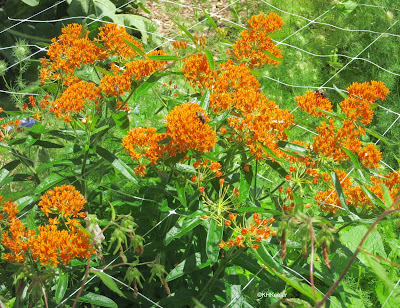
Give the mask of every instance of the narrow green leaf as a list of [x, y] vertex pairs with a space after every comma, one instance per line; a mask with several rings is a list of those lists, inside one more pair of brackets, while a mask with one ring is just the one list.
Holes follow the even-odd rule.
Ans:
[[350, 212], [350, 211], [347, 205], [345, 196], [344, 195], [343, 190], [341, 186], [340, 181], [336, 173], [337, 172], [332, 171], [331, 176], [333, 182], [338, 196], [341, 204], [344, 209], [348, 212]]
[[357, 155], [352, 152], [348, 149], [344, 147], [341, 146], [342, 150], [349, 156], [352, 162], [354, 167], [358, 169], [359, 169], [363, 168], [361, 167], [359, 159]]
[[221, 39], [220, 42], [225, 44], [233, 46], [234, 44], [228, 40], [226, 39]]
[[0, 186], [2, 183], [11, 173], [21, 162], [20, 160], [16, 160], [12, 161], [3, 166], [0, 170]]
[[208, 20], [211, 26], [215, 29], [219, 28], [218, 27], [214, 21], [207, 12], [203, 9], [202, 10], [204, 14]]
[[64, 177], [58, 174], [51, 174], [43, 180], [42, 181], [34, 190], [35, 194], [40, 194], [46, 190], [47, 190], [60, 182], [64, 180]]
[[395, 145], [397, 144], [393, 142], [388, 139], [384, 136], [368, 128], [366, 128], [366, 132], [370, 134], [376, 138], [384, 142], [389, 145]]
[[118, 305], [111, 299], [105, 296], [90, 292], [86, 294], [79, 297], [78, 301], [81, 302], [89, 303], [95, 305], [102, 306], [100, 307], [118, 308]]
[[207, 256], [203, 253], [198, 252], [189, 256], [170, 271], [166, 278], [165, 278], [167, 282], [171, 281], [184, 275], [211, 265], [211, 261], [207, 260]]
[[360, 180], [356, 179], [355, 179], [358, 184], [363, 191], [373, 203], [373, 204], [382, 208], [382, 209], [386, 209], [385, 203], [375, 194], [364, 185]]
[[204, 52], [207, 58], [208, 62], [208, 63], [210, 67], [214, 72], [215, 69], [215, 64], [214, 59], [212, 53], [208, 50], [204, 50]]
[[167, 245], [174, 239], [179, 238], [188, 233], [202, 222], [201, 218], [200, 213], [198, 213], [198, 217], [195, 217], [191, 219], [186, 219], [180, 222], [180, 224], [178, 227], [174, 227], [169, 230], [165, 237], [165, 244]]
[[390, 207], [393, 203], [388, 187], [382, 183], [379, 183], [380, 186], [383, 193], [384, 200], [386, 207], [386, 208], [390, 208]]
[[276, 61], [281, 63], [282, 61], [282, 59], [277, 57], [270, 52], [266, 50], [264, 50], [263, 53], [272, 59]]
[[175, 56], [163, 55], [155, 55], [153, 56], [147, 56], [148, 59], [156, 61], [178, 61], [179, 59], [179, 58]]
[[333, 85], [334, 88], [337, 93], [345, 99], [347, 98], [347, 95], [340, 89], [336, 87], [338, 86], [334, 85]]
[[387, 277], [387, 273], [383, 266], [378, 262], [375, 260], [368, 254], [361, 251], [362, 255], [363, 254], [370, 266], [369, 268], [373, 271], [376, 275], [389, 289], [391, 292], [394, 288], [394, 283]]
[[[92, 135], [94, 135], [104, 130], [109, 128], [111, 126], [107, 125], [103, 125], [105, 126], [102, 126], [92, 131]], [[114, 115], [116, 114], [112, 114], [112, 116], [116, 124], [117, 125], [118, 125], [116, 120], [114, 119]], [[125, 111], [124, 113], [126, 114]]]
[[207, 124], [212, 125], [218, 124], [225, 120], [229, 115], [231, 111], [232, 110], [226, 110], [226, 111], [217, 117], [212, 120]]
[[206, 111], [207, 111], [209, 104], [210, 92], [208, 89], [203, 95], [201, 98], [200, 103], [200, 107], [204, 109]]
[[278, 141], [278, 146], [283, 149], [294, 152], [299, 153], [306, 154], [309, 152], [308, 148], [305, 147], [298, 144], [288, 142], [284, 141]]
[[134, 50], [141, 56], [144, 57], [146, 56], [145, 52], [138, 47], [134, 44], [124, 38], [122, 38], [127, 44], [129, 46]]
[[40, 146], [44, 148], [63, 148], [64, 146], [60, 144], [57, 144], [52, 142], [41, 140], [36, 140], [32, 145]]
[[162, 76], [155, 75], [153, 74], [134, 91], [133, 96], [133, 100], [136, 102], [150, 89], [155, 85]]
[[123, 175], [131, 181], [137, 184], [137, 180], [136, 180], [134, 171], [127, 165], [116, 156], [107, 150], [99, 146], [96, 146], [96, 153], [107, 161], [116, 169]]
[[125, 111], [121, 111], [118, 113], [112, 113], [112, 117], [114, 121], [117, 126], [122, 132], [126, 133], [129, 127], [129, 119], [127, 114]]
[[218, 226], [218, 224], [216, 221], [212, 219], [208, 219], [205, 223], [207, 226], [206, 250], [206, 251], [208, 258], [208, 260], [213, 264], [218, 261], [218, 258], [220, 249], [218, 245], [218, 244], [222, 238], [223, 234], [224, 227], [222, 226]]
[[35, 171], [38, 172], [40, 172], [46, 169], [52, 168], [52, 167], [56, 166], [60, 166], [64, 167], [69, 166], [73, 166], [75, 165], [72, 161], [68, 160], [56, 160], [58, 161], [54, 161], [46, 163], [45, 163], [37, 167]]
[[104, 75], [111, 75], [112, 77], [113, 73], [112, 71], [108, 71], [103, 68], [98, 66], [94, 66], [96, 70], [97, 70], [103, 74]]
[[189, 37], [194, 43], [195, 41], [195, 39], [193, 35], [182, 25], [175, 21], [173, 22]]
[[137, 2], [136, 2], [139, 7], [145, 12], [148, 14], [151, 14], [151, 11], [150, 11], [144, 7], [143, 3], [139, 1]]
[[106, 286], [111, 290], [116, 293], [120, 296], [126, 298], [126, 297], [118, 287], [114, 280], [108, 275], [105, 273], [95, 270], [92, 269], [89, 271], [99, 277]]
[[115, 221], [116, 217], [116, 213], [113, 205], [111, 202], [109, 202], [111, 210], [112, 215], [111, 216], [111, 220], [112, 222]]
[[56, 290], [55, 295], [56, 303], [59, 304], [63, 298], [67, 290], [68, 286], [68, 273], [65, 273], [60, 270], [59, 269], [59, 274], [58, 281], [56, 286]]

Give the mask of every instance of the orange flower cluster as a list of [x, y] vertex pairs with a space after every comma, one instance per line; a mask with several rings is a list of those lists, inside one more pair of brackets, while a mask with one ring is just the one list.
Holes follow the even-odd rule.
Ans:
[[[133, 159], [140, 163], [140, 168], [134, 171], [139, 175], [144, 176], [146, 168], [139, 162], [144, 158], [148, 159], [152, 164], [157, 164], [157, 160], [164, 155], [171, 156], [176, 156], [177, 153], [181, 153], [193, 150], [200, 152], [205, 152], [210, 150], [216, 143], [216, 134], [208, 124], [209, 118], [203, 109], [196, 104], [192, 103], [186, 103], [175, 107], [165, 118], [166, 133], [156, 133], [156, 128], [134, 128], [129, 131], [127, 137], [123, 138], [122, 144]], [[203, 124], [202, 116], [205, 120]], [[166, 142], [161, 141], [166, 140]]]
[[374, 114], [370, 104], [374, 103], [377, 99], [386, 100], [386, 95], [390, 92], [386, 87], [383, 82], [371, 81], [371, 83], [354, 83], [346, 89], [349, 91], [348, 96], [345, 100], [340, 103], [341, 110], [349, 119], [355, 122], [360, 121], [365, 125], [371, 123], [372, 118]]
[[[204, 109], [203, 109], [198, 105], [194, 103], [186, 103], [175, 107], [165, 118], [166, 122], [165, 123], [167, 130], [167, 135], [172, 139], [169, 146], [169, 151], [171, 156], [175, 156], [178, 152], [182, 153], [192, 149], [199, 152], [207, 152], [214, 146], [217, 140], [215, 131], [206, 123], [209, 122], [209, 118]], [[205, 121], [200, 120], [203, 115]]]
[[[3, 213], [7, 214], [8, 218], [8, 231], [2, 232], [2, 244], [12, 252], [2, 254], [4, 260], [19, 262], [25, 262], [27, 255], [31, 256], [34, 261], [38, 261], [43, 265], [49, 264], [57, 267], [59, 263], [68, 264], [73, 258], [89, 258], [91, 254], [92, 249], [89, 236], [78, 228], [80, 225], [79, 221], [69, 217], [85, 217], [84, 213], [80, 212], [86, 202], [83, 196], [71, 186], [66, 186], [56, 187], [52, 190], [48, 191], [41, 199], [39, 206], [47, 217], [49, 213], [57, 215], [56, 218], [49, 218], [49, 224], [38, 227], [38, 232], [26, 228], [23, 224], [16, 216], [18, 212], [17, 205], [13, 202], [5, 202], [2, 208]], [[64, 228], [61, 228], [58, 218], [62, 219]]]
[[63, 121], [67, 122], [71, 122], [71, 112], [80, 113], [88, 102], [89, 101], [95, 101], [99, 98], [99, 94], [93, 82], [80, 81], [75, 83], [66, 89], [60, 98], [51, 103], [49, 111], [55, 113], [57, 118], [63, 118]]
[[[342, 170], [335, 170], [341, 183], [344, 195], [346, 196], [346, 203], [351, 206], [368, 209], [373, 208], [373, 204], [369, 197], [364, 192], [361, 187], [353, 185], [350, 177], [346, 177], [346, 172]], [[387, 175], [381, 175], [381, 177], [372, 176], [370, 179], [372, 185], [366, 187], [384, 202], [383, 191], [380, 184], [384, 185], [388, 188], [392, 201], [394, 201], [400, 189], [400, 174], [397, 170]], [[321, 209], [321, 210], [334, 213], [338, 210], [342, 208], [341, 204], [336, 191], [332, 188], [325, 191], [320, 191], [315, 198]]]
[[319, 135], [314, 137], [313, 148], [316, 153], [325, 155], [326, 157], [330, 157], [339, 162], [348, 160], [347, 154], [342, 150], [341, 146], [342, 146], [357, 154], [362, 164], [368, 168], [375, 168], [379, 166], [379, 162], [381, 159], [381, 152], [377, 150], [376, 146], [373, 144], [369, 144], [363, 147], [360, 138], [360, 136], [365, 134], [365, 129], [358, 127], [352, 122], [347, 120], [343, 121], [342, 127], [337, 129], [334, 123], [334, 119], [329, 119], [329, 127], [325, 121], [317, 128]]
[[124, 39], [135, 45], [138, 49], [143, 50], [143, 45], [137, 41], [131, 36], [126, 32], [125, 27], [114, 24], [109, 23], [104, 26], [99, 28], [99, 39], [95, 40], [101, 43], [107, 48], [107, 52], [109, 56], [116, 56], [126, 58], [133, 58], [138, 55], [137, 51], [136, 51], [125, 42]]
[[268, 239], [271, 235], [273, 236], [277, 234], [277, 232], [270, 229], [270, 224], [276, 220], [272, 217], [268, 219], [261, 219], [259, 213], [254, 213], [252, 221], [249, 226], [245, 227], [237, 224], [237, 214], [229, 213], [229, 220], [225, 220], [225, 226], [231, 227], [234, 231], [235, 236], [226, 242], [221, 239], [221, 243], [218, 245], [220, 249], [224, 248], [241, 247], [246, 247], [246, 245], [256, 249], [260, 248], [258, 243]]
[[47, 54], [50, 57], [48, 61], [45, 57], [40, 62], [44, 65], [40, 71], [41, 83], [44, 83], [46, 79], [57, 80], [62, 79], [64, 84], [69, 85], [81, 80], [73, 74], [75, 69], [81, 67], [81, 65], [92, 64], [96, 61], [105, 59], [106, 55], [103, 48], [99, 47], [88, 38], [88, 32], [80, 24], [70, 24], [62, 29], [62, 33], [57, 39], [53, 38]]
[[[273, 42], [271, 37], [267, 34], [281, 28], [284, 23], [281, 17], [272, 12], [267, 16], [261, 14], [256, 16], [252, 16], [249, 21], [250, 30], [245, 30], [240, 33], [241, 39], [237, 40], [232, 48], [232, 52], [228, 51], [228, 53], [231, 57], [245, 62], [249, 68], [258, 67], [268, 64], [277, 65], [281, 62], [275, 59], [278, 58], [282, 58], [282, 53]], [[274, 57], [270, 57], [271, 53]]]
[[[0, 125], [0, 141], [2, 141], [5, 137], [6, 139], [11, 138], [10, 133], [10, 131], [17, 130], [15, 131], [19, 131], [20, 129], [19, 125], [21, 124], [21, 120], [18, 119], [18, 120], [7, 122], [9, 123], [4, 123]], [[0, 121], [4, 120], [4, 118], [0, 118]]]
[[61, 185], [63, 186], [53, 188], [55, 190], [49, 190], [46, 194], [41, 197], [41, 200], [38, 204], [42, 211], [47, 217], [51, 214], [55, 214], [59, 213], [66, 217], [70, 216], [83, 218], [85, 216], [83, 212], [79, 213], [83, 208], [86, 201], [84, 197], [76, 190], [74, 186], [70, 185]]
[[143, 158], [145, 158], [153, 164], [157, 164], [157, 160], [161, 157], [165, 150], [165, 145], [160, 145], [161, 141], [167, 138], [167, 134], [163, 133], [156, 133], [157, 130], [154, 128], [141, 128], [133, 128], [128, 132], [128, 136], [122, 139], [122, 143], [125, 148], [129, 153], [132, 159], [138, 162], [140, 166], [135, 169], [135, 173], [139, 176], [144, 176], [146, 170], [145, 166], [141, 163]]
[[266, 146], [278, 157], [282, 155], [279, 150], [277, 144], [277, 139], [286, 139], [284, 131], [292, 125], [294, 117], [289, 111], [280, 109], [273, 101], [270, 101], [259, 91], [260, 85], [256, 78], [251, 74], [246, 64], [236, 65], [230, 60], [218, 66], [214, 72], [209, 66], [205, 55], [201, 54], [190, 56], [184, 63], [183, 71], [186, 78], [194, 87], [199, 86], [210, 90], [210, 106], [215, 113], [220, 113], [230, 109], [233, 117], [228, 118], [228, 122], [237, 134], [237, 141], [244, 141], [256, 158], [260, 160], [264, 157], [272, 158], [265, 149]]
[[332, 112], [332, 104], [327, 97], [325, 97], [322, 95], [316, 92], [307, 91], [305, 95], [296, 97], [295, 99], [299, 107], [313, 116], [317, 116], [322, 117], [327, 115], [321, 111], [317, 111], [316, 108], [317, 108], [330, 112]]

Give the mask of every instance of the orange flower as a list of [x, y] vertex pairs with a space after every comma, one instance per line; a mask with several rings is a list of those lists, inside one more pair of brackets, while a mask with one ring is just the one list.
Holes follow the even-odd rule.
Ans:
[[[144, 158], [148, 159], [152, 164], [157, 164], [157, 161], [162, 155], [165, 151], [165, 145], [160, 145], [159, 143], [167, 138], [167, 134], [161, 133], [156, 133], [156, 128], [144, 128], [141, 127], [137, 128], [133, 128], [128, 132], [128, 136], [122, 139], [122, 143], [125, 148], [129, 153], [132, 159], [138, 162]], [[137, 169], [139, 173], [145, 170], [141, 167]]]
[[[249, 20], [250, 30], [245, 30], [240, 33], [241, 39], [237, 40], [231, 51], [233, 52], [228, 51], [229, 55], [239, 60], [245, 61], [249, 68], [253, 68], [255, 65], [259, 67], [266, 64], [271, 64], [275, 66], [281, 63], [274, 58], [276, 58], [282, 58], [282, 53], [273, 42], [271, 38], [267, 34], [277, 29], [281, 29], [282, 25], [284, 24], [282, 18], [276, 14], [271, 12], [268, 16], [261, 14], [256, 16], [252, 16]], [[268, 54], [271, 54], [275, 57], [273, 58]]]
[[49, 60], [43, 58], [41, 62], [43, 66], [40, 72], [41, 83], [44, 83], [47, 79], [56, 80], [63, 78], [63, 84], [70, 85], [80, 80], [80, 79], [73, 75], [75, 68], [79, 68], [84, 64], [92, 64], [97, 60], [103, 60], [106, 56], [103, 49], [97, 46], [88, 39], [88, 31], [84, 30], [80, 24], [70, 24], [62, 29], [62, 34], [57, 38], [52, 38], [52, 43], [49, 47], [47, 55], [49, 56]]
[[74, 186], [70, 185], [63, 185], [59, 187], [56, 187], [52, 190], [48, 190], [45, 195], [41, 196], [41, 200], [38, 204], [39, 206], [46, 216], [49, 216], [49, 213], [62, 213], [64, 217], [72, 216], [74, 217], [78, 217], [80, 212], [83, 208], [86, 201], [83, 195], [81, 195], [79, 191], [76, 190]]
[[326, 98], [318, 93], [309, 91], [307, 91], [305, 95], [296, 97], [295, 99], [297, 103], [298, 106], [303, 110], [309, 113], [310, 115], [322, 117], [326, 116], [326, 114], [321, 111], [317, 111], [316, 108], [317, 108], [330, 112], [332, 112], [332, 103], [328, 100], [330, 99]]
[[133, 79], [139, 80], [154, 73], [154, 72], [158, 71], [162, 69], [167, 65], [167, 61], [161, 61], [151, 60], [146, 57], [151, 56], [162, 55], [166, 55], [163, 50], [156, 50], [146, 54], [145, 60], [141, 59], [130, 62], [125, 65], [126, 67], [124, 74], [130, 78], [135, 78]]
[[94, 101], [98, 99], [98, 92], [95, 88], [95, 84], [91, 82], [80, 81], [80, 82], [75, 83], [66, 89], [62, 95], [58, 99], [51, 103], [51, 107], [48, 111], [55, 113], [57, 118], [64, 117], [64, 121], [68, 121], [69, 117], [65, 118], [65, 116], [69, 116], [71, 112], [72, 113], [78, 113], [82, 112], [84, 107], [87, 106], [89, 101]]
[[207, 123], [209, 120], [208, 116], [203, 109], [196, 104], [192, 103], [186, 103], [175, 107], [165, 118], [166, 120], [167, 135], [172, 139], [168, 145], [169, 147], [169, 152], [171, 156], [175, 156], [177, 152], [185, 152], [191, 149], [201, 152], [207, 152], [216, 144], [216, 134], [208, 124], [201, 121], [197, 115], [199, 113], [203, 114]]
[[362, 98], [372, 103], [377, 99], [385, 100], [386, 99], [386, 95], [390, 93], [390, 91], [388, 90], [383, 82], [371, 81], [371, 83], [366, 82], [362, 83], [358, 83], [356, 82], [349, 86], [347, 89], [349, 91], [348, 96], [351, 97], [355, 97]]
[[98, 41], [107, 47], [107, 51], [112, 57], [113, 55], [125, 58], [133, 58], [139, 54], [123, 40], [124, 39], [128, 41], [133, 44], [140, 49], [143, 50], [143, 45], [137, 41], [131, 36], [126, 32], [125, 27], [115, 24], [107, 24], [103, 27], [99, 27], [99, 37]]

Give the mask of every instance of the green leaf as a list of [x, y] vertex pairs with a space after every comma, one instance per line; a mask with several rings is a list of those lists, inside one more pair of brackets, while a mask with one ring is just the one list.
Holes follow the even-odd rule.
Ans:
[[175, 21], [173, 22], [189, 37], [194, 43], [195, 41], [195, 39], [193, 35], [182, 25]]
[[208, 63], [210, 67], [214, 72], [215, 69], [215, 64], [214, 59], [212, 53], [208, 50], [204, 50], [204, 52], [207, 58], [208, 62]]
[[[368, 230], [367, 226], [363, 225], [354, 226], [348, 227], [340, 231], [340, 242], [349, 249], [353, 252], [355, 251], [364, 236]], [[387, 257], [383, 243], [383, 239], [380, 234], [377, 230], [372, 230], [366, 239], [362, 247], [365, 250], [371, 253], [379, 256], [385, 258]], [[363, 264], [368, 266], [368, 263], [366, 259], [363, 254], [358, 254], [357, 257]]]
[[46, 169], [52, 168], [52, 167], [60, 165], [59, 166], [67, 167], [65, 166], [73, 166], [75, 165], [72, 161], [68, 160], [56, 160], [58, 161], [54, 161], [46, 163], [45, 163], [37, 167], [35, 171], [38, 172], [40, 172]]
[[96, 153], [107, 161], [116, 169], [123, 175], [132, 182], [137, 183], [137, 180], [136, 180], [134, 171], [127, 165], [116, 156], [107, 150], [99, 146], [96, 146]]
[[201, 98], [200, 103], [200, 107], [204, 109], [206, 111], [207, 111], [209, 104], [210, 92], [208, 89], [203, 95]]
[[392, 206], [393, 202], [393, 201], [390, 195], [390, 192], [387, 186], [382, 183], [379, 183], [380, 186], [383, 193], [384, 200], [386, 207], [386, 208], [390, 208]]
[[266, 50], [264, 50], [263, 53], [272, 59], [276, 61], [281, 63], [282, 61], [282, 59], [277, 57], [270, 52]]
[[55, 295], [56, 303], [59, 304], [63, 298], [67, 290], [68, 286], [68, 273], [65, 273], [60, 270], [59, 269], [59, 274], [58, 281], [56, 286], [56, 290]]
[[180, 277], [184, 275], [211, 265], [211, 262], [208, 260], [206, 255], [199, 252], [196, 253], [189, 256], [171, 270], [165, 279], [168, 282]]
[[225, 44], [233, 46], [234, 44], [228, 40], [226, 39], [221, 39], [220, 42]]
[[331, 176], [332, 180], [336, 190], [338, 196], [341, 204], [344, 209], [348, 212], [350, 212], [346, 202], [346, 198], [343, 192], [343, 190], [341, 186], [340, 181], [336, 173], [337, 172], [332, 171]]
[[153, 74], [134, 91], [133, 96], [133, 100], [136, 102], [150, 89], [155, 85], [162, 76], [155, 75]]
[[225, 120], [229, 115], [231, 111], [232, 110], [226, 110], [226, 111], [217, 117], [212, 120], [208, 123], [210, 126], [213, 125], [217, 125], [221, 122]]
[[125, 111], [121, 111], [118, 113], [113, 113], [111, 114], [114, 121], [117, 126], [122, 132], [126, 133], [129, 127], [129, 119], [127, 114]]
[[33, 145], [40, 146], [44, 148], [63, 148], [64, 146], [60, 144], [58, 144], [51, 142], [42, 140], [38, 140], [31, 145]]
[[[15, 202], [18, 206], [18, 210], [20, 211], [30, 204], [38, 200], [38, 197], [34, 196], [25, 196], [16, 200], [15, 201]], [[32, 212], [34, 212], [33, 210]]]
[[218, 258], [220, 249], [218, 245], [223, 236], [223, 232], [224, 228], [222, 224], [222, 226], [218, 226], [218, 224], [215, 220], [211, 219], [209, 219], [204, 222], [207, 226], [206, 250], [206, 251], [208, 258], [208, 260], [213, 264], [218, 261]]
[[32, 7], [38, 6], [37, 5], [41, 2], [38, 0], [23, 0], [21, 1], [28, 5]]
[[337, 93], [345, 99], [347, 98], [347, 95], [340, 89], [336, 87], [338, 86], [334, 85], [333, 85], [334, 88]]
[[278, 141], [278, 146], [282, 149], [284, 149], [292, 152], [306, 154], [309, 152], [308, 148], [305, 147], [297, 144], [284, 141]]
[[316, 296], [314, 296], [313, 291], [311, 286], [288, 277], [289, 276], [284, 276], [276, 271], [270, 270], [269, 271], [269, 272], [274, 274], [280, 278], [295, 289], [304, 295], [316, 302], [322, 300], [323, 296], [319, 291], [315, 290], [316, 294]]
[[124, 38], [122, 38], [125, 42], [129, 46], [134, 50], [141, 56], [144, 57], [146, 56], [145, 52], [138, 47], [134, 44]]
[[112, 76], [113, 74], [113, 72], [111, 71], [106, 70], [103, 68], [95, 65], [95, 67], [94, 65], [95, 69], [102, 73], [104, 75], [108, 75]]
[[368, 128], [366, 128], [366, 132], [370, 134], [376, 138], [380, 140], [389, 145], [396, 145], [396, 143], [391, 141], [384, 136]]
[[[250, 181], [248, 180], [244, 171], [243, 170], [240, 174], [239, 196], [239, 200], [243, 205], [246, 201], [246, 200], [249, 196], [250, 187], [251, 183], [251, 179]], [[247, 172], [250, 173], [250, 172], [251, 171]]]
[[210, 24], [214, 29], [217, 29], [218, 27], [214, 21], [207, 12], [203, 9], [202, 10], [203, 12]]
[[43, 180], [42, 181], [34, 190], [35, 194], [40, 194], [46, 190], [47, 190], [55, 185], [60, 182], [64, 180], [64, 177], [58, 174], [51, 174]]
[[188, 233], [202, 222], [201, 215], [203, 214], [199, 211], [197, 211], [188, 217], [193, 216], [193, 214], [198, 217], [189, 218], [185, 218], [181, 219], [178, 226], [177, 227], [175, 226], [171, 228], [168, 232], [165, 237], [165, 245], [167, 245], [174, 239], [179, 238]]
[[349, 156], [352, 162], [354, 167], [357, 169], [361, 169], [363, 167], [361, 167], [359, 159], [357, 155], [356, 155], [348, 149], [344, 147], [341, 146], [342, 150]]
[[118, 305], [111, 299], [105, 296], [90, 292], [86, 294], [79, 297], [78, 301], [80, 302], [84, 302], [103, 307], [116, 308], [118, 308]]
[[175, 165], [175, 167], [178, 171], [183, 172], [195, 173], [197, 172], [195, 168], [194, 167], [190, 165], [182, 164], [179, 163]]
[[156, 61], [176, 61], [180, 60], [179, 58], [175, 56], [163, 55], [155, 55], [153, 56], [147, 56], [148, 59]]
[[21, 162], [20, 160], [14, 160], [4, 165], [0, 170], [0, 186], [3, 182], [11, 173]]
[[394, 283], [387, 277], [387, 273], [386, 271], [380, 263], [373, 259], [373, 257], [362, 251], [361, 252], [367, 261], [369, 265], [369, 267], [384, 284], [388, 287], [390, 291], [394, 290]]
[[385, 203], [375, 194], [363, 184], [360, 180], [356, 179], [355, 179], [358, 184], [363, 191], [373, 203], [373, 204], [382, 208], [382, 209], [386, 209]]
[[108, 275], [106, 273], [91, 269], [90, 272], [94, 274], [99, 277], [106, 286], [111, 290], [116, 293], [120, 296], [126, 298], [126, 297], [118, 287], [114, 280]]
[[137, 4], [142, 10], [148, 14], [151, 14], [151, 11], [150, 11], [144, 7], [143, 3], [139, 1]]

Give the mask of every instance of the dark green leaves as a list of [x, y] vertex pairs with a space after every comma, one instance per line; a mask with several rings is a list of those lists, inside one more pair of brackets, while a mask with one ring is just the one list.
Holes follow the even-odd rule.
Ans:
[[96, 148], [96, 152], [99, 156], [103, 158], [108, 162], [117, 170], [128, 179], [133, 182], [137, 184], [137, 180], [136, 180], [134, 171], [127, 165], [116, 156], [115, 155], [104, 148], [97, 146]]

